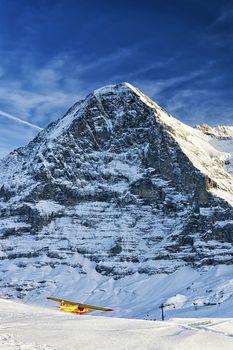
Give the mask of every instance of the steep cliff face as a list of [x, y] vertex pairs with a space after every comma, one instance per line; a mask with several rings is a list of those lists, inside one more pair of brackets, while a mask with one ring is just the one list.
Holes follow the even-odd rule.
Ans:
[[[1, 161], [0, 190], [0, 228], [1, 244], [0, 269], [2, 276], [0, 283], [3, 293], [23, 297], [31, 290], [39, 290], [54, 283], [54, 275], [71, 269], [74, 274], [87, 274], [85, 258], [90, 262], [97, 273], [117, 279], [137, 272], [150, 275], [163, 272], [170, 273], [187, 264], [197, 267], [222, 263], [230, 265], [233, 261], [233, 176], [229, 169], [230, 155], [223, 146], [219, 151], [214, 146], [215, 136], [209, 134], [201, 127], [195, 129], [181, 123], [131, 85], [124, 83], [99, 89], [74, 105], [63, 118], [51, 124], [44, 130], [26, 147], [18, 149]], [[232, 142], [233, 136], [228, 135], [228, 143]]]

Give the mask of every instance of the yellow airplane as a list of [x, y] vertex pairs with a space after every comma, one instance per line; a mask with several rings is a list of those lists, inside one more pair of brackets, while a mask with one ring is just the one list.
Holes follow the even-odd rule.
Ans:
[[109, 308], [107, 308], [85, 304], [80, 303], [66, 300], [53, 297], [47, 297], [47, 299], [55, 301], [60, 303], [60, 310], [73, 313], [79, 314], [81, 315], [93, 310], [106, 311], [113, 311], [113, 309]]

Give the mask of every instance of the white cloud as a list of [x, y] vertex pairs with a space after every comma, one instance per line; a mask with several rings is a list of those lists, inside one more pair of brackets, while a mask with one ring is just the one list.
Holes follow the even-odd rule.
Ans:
[[[205, 75], [210, 71], [211, 63], [202, 70], [194, 70], [187, 74], [170, 78], [158, 79], [149, 79], [137, 78], [147, 73], [151, 70], [160, 70], [166, 72], [166, 67], [176, 62], [177, 56], [173, 56], [165, 60], [161, 58], [149, 65], [146, 65], [137, 71], [133, 70], [127, 74], [110, 75], [107, 81], [103, 79], [97, 83], [94, 78], [87, 79], [87, 77], [93, 75], [101, 69], [107, 67], [122, 64], [127, 60], [135, 59], [140, 52], [138, 47], [131, 48], [123, 48], [106, 56], [97, 58], [94, 56], [77, 61], [71, 54], [61, 55], [55, 57], [43, 66], [37, 67], [34, 64], [34, 57], [28, 56], [18, 64], [19, 74], [17, 79], [11, 75], [7, 73], [5, 67], [0, 67], [1, 82], [0, 91], [0, 110], [9, 116], [20, 116], [25, 122], [25, 129], [27, 123], [33, 125], [44, 127], [50, 122], [62, 116], [70, 106], [96, 88], [102, 85], [127, 80], [159, 103], [163, 104], [167, 108], [169, 112], [173, 113], [180, 117], [185, 121], [189, 120], [192, 124], [196, 122], [200, 123], [201, 119], [205, 119], [213, 105], [219, 108], [213, 100], [210, 106], [207, 92], [211, 97], [211, 93], [206, 90], [194, 87], [193, 82], [196, 79], [205, 79]], [[12, 146], [24, 144], [22, 139], [17, 137], [15, 128], [11, 135], [12, 141]], [[0, 134], [0, 148], [4, 148]], [[2, 126], [2, 118], [0, 118], [0, 129], [4, 129]], [[228, 112], [227, 107], [221, 113]], [[205, 87], [210, 80], [206, 79]], [[29, 140], [29, 135], [24, 139]], [[14, 137], [18, 140], [15, 144]], [[13, 128], [12, 124], [8, 127]], [[10, 146], [10, 139], [8, 143]]]
[[186, 75], [176, 76], [171, 78], [167, 78], [154, 80], [135, 80], [135, 84], [140, 88], [141, 87], [147, 93], [151, 96], [153, 96], [161, 94], [166, 90], [169, 88], [174, 88], [178, 86], [179, 84], [183, 83], [187, 83], [192, 80], [206, 74], [208, 70], [208, 68], [205, 70], [195, 70]]
[[20, 115], [24, 120], [44, 126], [49, 122], [62, 116], [70, 106], [103, 83], [88, 83], [83, 77], [83, 73], [93, 73], [101, 67], [105, 67], [109, 64], [113, 65], [125, 60], [136, 53], [138, 48], [134, 47], [132, 48], [123, 48], [106, 56], [97, 58], [93, 57], [87, 57], [83, 60], [78, 62], [72, 55], [60, 55], [55, 57], [44, 65], [38, 68], [33, 63], [33, 57], [27, 58], [23, 61], [19, 63], [19, 70], [20, 74], [18, 79], [9, 79], [7, 74], [3, 77], [0, 89], [0, 109], [12, 115]]
[[[2, 75], [0, 90], [0, 115], [5, 118], [18, 123], [24, 124], [25, 128], [31, 126], [38, 130], [43, 126], [44, 127], [50, 122], [60, 117], [78, 100], [83, 97], [103, 83], [89, 83], [82, 78], [84, 73], [93, 73], [101, 67], [119, 62], [129, 58], [129, 57], [137, 52], [137, 48], [133, 48], [121, 49], [106, 56], [95, 59], [95, 57], [87, 57], [83, 60], [78, 62], [72, 55], [60, 55], [54, 58], [39, 68], [34, 65], [34, 59], [33, 54], [29, 54], [18, 63], [18, 68], [19, 74], [17, 79], [0, 67], [0, 75]], [[29, 141], [31, 137], [35, 136], [35, 133], [22, 133], [25, 137], [25, 143], [23, 137], [18, 137], [15, 123], [9, 123], [6, 127], [6, 123], [0, 117], [0, 156], [6, 152], [14, 148], [22, 145]], [[13, 130], [8, 136], [7, 140], [4, 137], [4, 130]], [[7, 142], [7, 146], [3, 143]], [[15, 117], [16, 115], [21, 117]]]
[[117, 51], [103, 57], [98, 57], [97, 59], [94, 57], [87, 58], [86, 62], [76, 64], [76, 70], [75, 68], [76, 73], [81, 73], [86, 72], [97, 69], [106, 65], [110, 64], [111, 66], [114, 65], [114, 62], [118, 62], [129, 58], [135, 55], [139, 52], [139, 48], [135, 46], [134, 47], [122, 48]]
[[[155, 101], [176, 117], [184, 122], [192, 125], [206, 123], [213, 125], [219, 124], [232, 125], [232, 101], [227, 99], [224, 91], [215, 90], [212, 86], [216, 86], [222, 78], [221, 74], [217, 77], [208, 76], [208, 74], [211, 70], [212, 61], [206, 69], [193, 71], [188, 74], [171, 78], [155, 80], [136, 80], [132, 82], [135, 85]], [[198, 82], [194, 84], [193, 80]]]
[[27, 74], [28, 75], [17, 81], [13, 80], [5, 80], [0, 88], [0, 108], [5, 110], [8, 113], [14, 115], [21, 115], [23, 119], [31, 122], [35, 122], [44, 125], [56, 118], [61, 117], [64, 112], [80, 97], [78, 93], [78, 83], [74, 85], [72, 80], [70, 83], [68, 78], [65, 82], [60, 82], [61, 76], [61, 72], [55, 68], [48, 67], [44, 67], [40, 69], [30, 69]]

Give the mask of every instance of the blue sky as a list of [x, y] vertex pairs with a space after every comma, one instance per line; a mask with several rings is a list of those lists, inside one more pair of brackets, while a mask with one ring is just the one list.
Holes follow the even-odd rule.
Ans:
[[[109, 84], [127, 81], [136, 86], [178, 118], [191, 125], [203, 123], [216, 124], [232, 124], [233, 106], [233, 72], [232, 68], [233, 52], [233, 2], [221, 0], [156, 0], [152, 1], [124, 0], [111, 1], [97, 0], [0, 0], [0, 156], [14, 148], [24, 144], [38, 132], [36, 125], [42, 128], [60, 116], [76, 101], [98, 87]], [[23, 119], [33, 126], [20, 123], [6, 115]]]

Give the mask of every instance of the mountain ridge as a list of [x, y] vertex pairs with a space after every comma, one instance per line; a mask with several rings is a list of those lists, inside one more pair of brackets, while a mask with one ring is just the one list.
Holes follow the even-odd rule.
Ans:
[[[4, 294], [24, 298], [28, 295], [35, 295], [48, 287], [58, 288], [57, 273], [70, 271], [82, 277], [91, 272], [86, 270], [87, 263], [83, 264], [83, 259], [92, 263], [92, 273], [116, 280], [139, 273], [148, 275], [172, 273], [188, 265], [196, 269], [221, 264], [233, 264], [233, 212], [232, 208], [233, 180], [230, 168], [224, 168], [231, 159], [227, 151], [214, 149], [212, 136], [185, 125], [173, 117], [128, 82], [98, 89], [73, 105], [63, 117], [50, 125], [25, 147], [16, 150], [1, 161], [0, 192], [0, 219], [1, 251], [0, 270], [4, 277], [0, 283]], [[33, 276], [35, 284], [30, 280], [30, 271]], [[13, 269], [19, 278], [14, 280]]]

